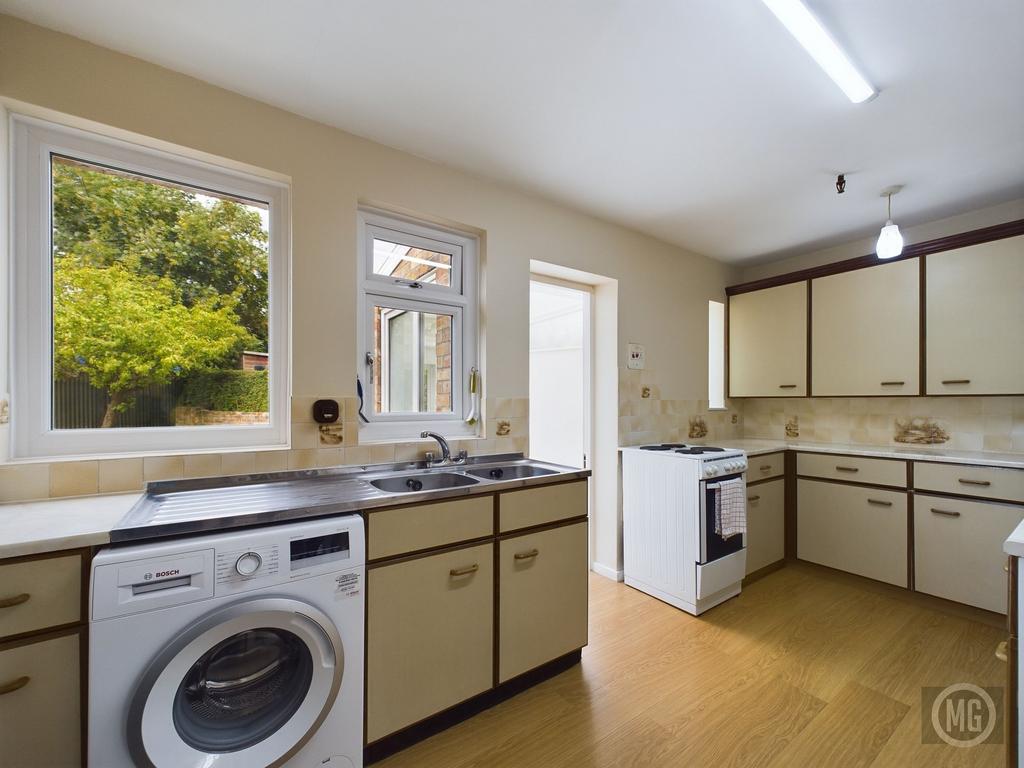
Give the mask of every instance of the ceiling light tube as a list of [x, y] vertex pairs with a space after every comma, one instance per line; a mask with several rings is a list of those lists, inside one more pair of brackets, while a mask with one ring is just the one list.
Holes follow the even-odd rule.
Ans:
[[840, 88], [853, 103], [862, 103], [875, 95], [876, 91], [857, 70], [849, 59], [820, 22], [814, 16], [801, 0], [762, 0], [818, 64]]

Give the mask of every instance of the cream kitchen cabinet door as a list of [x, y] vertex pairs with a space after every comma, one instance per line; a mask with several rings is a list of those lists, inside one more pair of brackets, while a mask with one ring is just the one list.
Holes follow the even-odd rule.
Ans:
[[915, 590], [1000, 613], [1005, 613], [1007, 605], [1007, 582], [1003, 567], [1006, 562], [1002, 544], [1024, 519], [1024, 506], [948, 498], [916, 493], [914, 506], [915, 526]]
[[729, 393], [731, 397], [806, 396], [807, 362], [807, 282], [799, 282], [731, 296], [729, 300]]
[[755, 484], [747, 488], [747, 530], [745, 543], [747, 550], [746, 571], [748, 575], [785, 558], [785, 545], [784, 478]]
[[499, 651], [498, 682], [506, 681], [586, 645], [588, 637], [588, 528], [586, 521], [504, 539], [499, 544]]
[[823, 396], [917, 395], [919, 391], [920, 264], [917, 259], [909, 259], [815, 279], [811, 281], [812, 395]]
[[493, 687], [493, 649], [494, 545], [490, 543], [370, 568], [368, 573], [367, 612], [367, 738], [370, 743]]
[[1024, 394], [1024, 239], [1023, 235], [928, 255], [925, 260], [927, 394]]
[[908, 586], [907, 557], [908, 526], [907, 517], [907, 494], [902, 491], [891, 491], [824, 481], [800, 479], [798, 483], [797, 514], [797, 549], [799, 559], [805, 560], [903, 587]]
[[15, 768], [74, 768], [81, 765], [80, 660], [80, 635], [76, 632], [61, 636], [49, 637], [25, 644], [10, 643], [0, 646], [0, 766]]

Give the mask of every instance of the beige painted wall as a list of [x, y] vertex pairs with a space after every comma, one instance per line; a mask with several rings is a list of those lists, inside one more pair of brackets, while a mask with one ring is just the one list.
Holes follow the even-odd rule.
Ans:
[[[292, 179], [293, 291], [293, 396], [353, 396], [356, 370], [355, 301], [357, 201], [372, 202], [484, 232], [484, 322], [487, 336], [484, 381], [488, 401], [528, 396], [528, 325], [529, 259], [540, 259], [611, 277], [618, 281], [618, 366], [624, 366], [626, 342], [644, 343], [663, 398], [674, 400], [706, 399], [706, 301], [724, 296], [724, 286], [737, 278], [734, 269], [632, 231], [521, 192], [340, 131], [157, 66], [6, 16], [0, 16], [0, 95], [287, 175]], [[617, 568], [617, 513], [604, 506], [597, 513], [597, 558]], [[334, 352], [324, 355], [325, 342]]]

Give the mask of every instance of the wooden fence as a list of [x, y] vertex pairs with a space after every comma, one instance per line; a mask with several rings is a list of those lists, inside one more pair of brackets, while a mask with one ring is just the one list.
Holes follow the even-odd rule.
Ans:
[[[66, 429], [100, 428], [109, 398], [104, 391], [91, 386], [85, 376], [76, 378], [53, 381], [53, 429]], [[115, 427], [146, 427], [175, 426], [174, 410], [182, 387], [181, 381], [169, 384], [148, 387], [135, 392], [133, 405], [124, 411], [116, 414]]]

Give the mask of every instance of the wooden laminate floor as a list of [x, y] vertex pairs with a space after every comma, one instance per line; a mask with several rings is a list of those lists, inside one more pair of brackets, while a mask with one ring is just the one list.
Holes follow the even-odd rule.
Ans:
[[1004, 765], [1003, 747], [993, 744], [962, 750], [943, 744], [921, 744], [921, 688], [960, 682], [1004, 686], [1006, 669], [992, 653], [1006, 631], [967, 610], [958, 615], [922, 597], [798, 562], [748, 585], [739, 597], [696, 618], [623, 585], [592, 575], [590, 590], [590, 645], [584, 650], [582, 664], [456, 726], [377, 764], [383, 768], [578, 768], [661, 766], [793, 766], [926, 768]]

